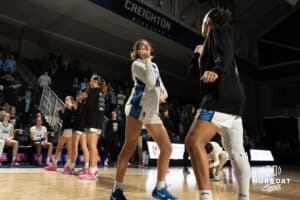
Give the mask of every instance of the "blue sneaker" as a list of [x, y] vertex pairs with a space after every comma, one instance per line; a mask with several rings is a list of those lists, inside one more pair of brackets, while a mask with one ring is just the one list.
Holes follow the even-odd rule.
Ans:
[[178, 198], [172, 195], [167, 191], [166, 187], [162, 188], [163, 189], [158, 190], [156, 186], [152, 193], [152, 197], [157, 200], [178, 200]]
[[126, 200], [126, 198], [123, 193], [123, 190], [118, 189], [116, 190], [115, 191], [111, 193], [110, 200]]

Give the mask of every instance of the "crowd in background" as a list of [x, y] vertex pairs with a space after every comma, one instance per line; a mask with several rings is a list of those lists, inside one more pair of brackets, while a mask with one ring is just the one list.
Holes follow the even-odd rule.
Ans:
[[[85, 88], [89, 89], [89, 76], [93, 73], [89, 71], [82, 72], [79, 68], [80, 60], [76, 58], [68, 60], [61, 55], [56, 55], [53, 53], [49, 53], [47, 58], [43, 59], [32, 59], [24, 58], [18, 62], [17, 54], [7, 48], [0, 47], [0, 97], [1, 119], [1, 123], [6, 113], [10, 114], [10, 122], [15, 129], [20, 129], [29, 132], [30, 128], [35, 124], [36, 115], [40, 113], [38, 109], [39, 101], [43, 87], [48, 86], [54, 90], [62, 100], [67, 94], [75, 97], [80, 89]], [[106, 97], [106, 108], [105, 115], [108, 119], [104, 133], [101, 135], [98, 147], [102, 160], [102, 164], [114, 164], [124, 141], [125, 118], [124, 109], [125, 104], [130, 94], [132, 86], [128, 80], [120, 81], [108, 80], [108, 93]], [[160, 115], [167, 130], [172, 143], [184, 143], [185, 134], [188, 132], [188, 128], [194, 116], [195, 108], [186, 101], [182, 101], [177, 98], [169, 97], [168, 103], [160, 105]], [[36, 86], [37, 90], [31, 86], [28, 86], [18, 75], [17, 68], [23, 65], [18, 64], [21, 63], [27, 66], [37, 78]], [[256, 134], [249, 131], [245, 136], [245, 145], [246, 149], [252, 148], [257, 144], [261, 143], [261, 138], [255, 138]], [[281, 152], [282, 148], [290, 152], [290, 145], [277, 141], [274, 148]], [[147, 152], [146, 141], [151, 140], [151, 138], [142, 135], [144, 147], [143, 151]], [[54, 132], [47, 122], [44, 115], [43, 123], [47, 126], [47, 132]], [[137, 152], [135, 159], [131, 159], [133, 163], [140, 163], [141, 159]], [[118, 129], [112, 127], [116, 122], [118, 125]]]

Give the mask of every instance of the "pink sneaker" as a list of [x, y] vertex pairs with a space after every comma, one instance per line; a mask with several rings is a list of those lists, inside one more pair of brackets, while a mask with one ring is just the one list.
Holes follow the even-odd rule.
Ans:
[[45, 170], [50, 171], [55, 171], [56, 172], [57, 171], [57, 167], [52, 164], [48, 165], [46, 168], [45, 166]]
[[51, 163], [50, 161], [46, 161], [46, 165], [48, 166], [52, 164]]
[[67, 166], [65, 167], [64, 168], [62, 174], [71, 175], [73, 174], [73, 170], [68, 166]]
[[98, 172], [97, 170], [95, 173], [91, 173], [89, 169], [88, 172], [89, 173], [84, 174], [79, 176], [80, 179], [91, 180], [97, 180]]
[[98, 169], [95, 173], [95, 174], [98, 179], [99, 175]]
[[77, 173], [78, 176], [82, 175], [87, 174], [89, 170], [86, 168], [82, 168], [78, 170]]
[[19, 166], [19, 164], [15, 159], [11, 164], [11, 166], [15, 167]]

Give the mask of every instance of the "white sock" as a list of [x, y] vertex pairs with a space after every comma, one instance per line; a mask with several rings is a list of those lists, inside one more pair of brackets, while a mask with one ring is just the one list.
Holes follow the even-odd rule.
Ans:
[[114, 181], [113, 192], [117, 190], [117, 189], [122, 190], [123, 190], [123, 183], [121, 182]]
[[97, 167], [90, 167], [90, 171], [93, 175], [96, 171], [97, 173], [98, 168], [97, 170]]
[[47, 157], [46, 160], [47, 163], [50, 163], [50, 157]]
[[75, 163], [70, 163], [70, 165], [69, 165], [71, 169], [74, 169], [75, 167]]
[[66, 167], [70, 166], [70, 162], [71, 164], [70, 160], [66, 160], [68, 161], [66, 162], [64, 167]]
[[12, 159], [12, 161], [15, 161], [16, 160], [16, 156], [13, 156]]
[[160, 190], [165, 187], [166, 187], [166, 182], [164, 181], [158, 181], [157, 184], [157, 189]]
[[199, 193], [199, 200], [213, 200], [212, 195], [212, 191], [210, 190], [200, 190]]
[[90, 168], [89, 167], [89, 162], [85, 162], [84, 167], [86, 169]]

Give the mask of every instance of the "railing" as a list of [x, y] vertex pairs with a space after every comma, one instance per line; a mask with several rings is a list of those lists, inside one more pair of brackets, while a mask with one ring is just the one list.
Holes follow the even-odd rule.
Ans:
[[47, 86], [43, 88], [43, 90], [40, 102], [39, 109], [41, 112], [45, 117], [47, 121], [54, 130], [55, 131], [59, 131], [62, 125], [62, 122], [58, 115], [57, 108], [65, 108], [65, 106], [64, 102], [60, 99], [59, 98], [52, 89]]

